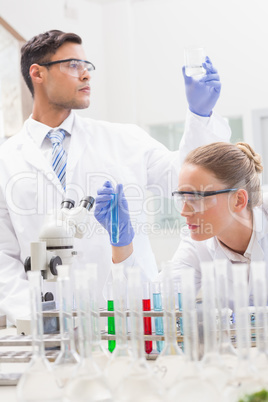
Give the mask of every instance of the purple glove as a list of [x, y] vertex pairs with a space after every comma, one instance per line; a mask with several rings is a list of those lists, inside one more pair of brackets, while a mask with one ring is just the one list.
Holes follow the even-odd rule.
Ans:
[[219, 76], [216, 69], [213, 66], [209, 58], [206, 56], [206, 62], [202, 64], [206, 71], [206, 74], [202, 78], [198, 80], [191, 77], [186, 76], [185, 71], [185, 66], [182, 68], [185, 84], [186, 95], [189, 106], [190, 111], [198, 115], [205, 117], [210, 116], [215, 105], [220, 95], [221, 88], [221, 84]]
[[[127, 200], [126, 199], [123, 190], [123, 184], [118, 184], [115, 191], [112, 185], [109, 181], [106, 181], [101, 189], [97, 191], [97, 196], [95, 200], [95, 205], [94, 216], [103, 227], [108, 231], [110, 238], [110, 243], [115, 246], [119, 247], [121, 246], [125, 246], [131, 243], [134, 237], [134, 231], [130, 219]], [[118, 193], [118, 213], [119, 235], [119, 243], [112, 243], [111, 230], [111, 202], [114, 193]]]

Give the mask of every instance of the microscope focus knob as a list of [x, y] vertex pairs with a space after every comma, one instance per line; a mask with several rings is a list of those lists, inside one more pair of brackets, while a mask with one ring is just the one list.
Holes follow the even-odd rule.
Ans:
[[60, 257], [58, 256], [53, 256], [50, 261], [49, 265], [51, 273], [55, 276], [59, 275], [58, 274], [57, 269], [56, 267], [59, 265], [62, 265], [62, 261]]
[[24, 268], [25, 272], [27, 272], [31, 270], [31, 257], [29, 256], [27, 257], [26, 258], [24, 264]]

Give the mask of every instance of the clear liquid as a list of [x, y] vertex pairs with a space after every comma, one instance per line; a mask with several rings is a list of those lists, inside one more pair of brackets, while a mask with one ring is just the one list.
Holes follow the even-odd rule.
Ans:
[[130, 356], [122, 356], [114, 358], [110, 361], [106, 368], [105, 373], [107, 380], [108, 384], [112, 390], [116, 389], [123, 378], [129, 370], [130, 366], [132, 360], [131, 360]]
[[71, 381], [66, 389], [64, 397], [64, 402], [109, 402], [113, 401], [111, 392], [104, 381], [101, 375], [95, 376], [91, 378], [87, 375], [76, 378]]
[[179, 400], [185, 402], [196, 402], [194, 401], [203, 402], [214, 402], [221, 401], [221, 396], [219, 392], [211, 385], [207, 382], [197, 377], [196, 378], [183, 378], [183, 380], [174, 386], [170, 391], [168, 397], [168, 402], [178, 402]]
[[205, 75], [206, 71], [203, 66], [187, 66], [185, 71], [186, 75], [190, 77], [201, 76]]
[[[153, 307], [155, 311], [162, 311], [162, 305], [161, 294], [159, 293], [153, 293]], [[163, 318], [161, 317], [156, 317], [155, 320], [155, 331], [156, 335], [164, 335], [164, 331]], [[163, 349], [164, 347], [164, 341], [156, 341], [157, 350], [160, 354]]]

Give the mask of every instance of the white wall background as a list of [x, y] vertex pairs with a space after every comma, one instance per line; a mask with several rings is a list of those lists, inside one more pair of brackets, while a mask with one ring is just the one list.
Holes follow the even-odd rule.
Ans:
[[206, 47], [208, 54], [219, 71], [222, 82], [222, 94], [215, 110], [226, 117], [243, 116], [244, 139], [254, 146], [254, 134], [252, 130], [252, 112], [257, 109], [268, 109], [268, 25], [267, 21], [268, 7], [268, 0], [257, 0], [251, 3], [240, 0], [69, 0], [0, 0], [0, 15], [27, 40], [36, 34], [51, 29], [77, 32], [83, 39], [88, 59], [96, 65], [90, 108], [81, 113], [94, 118], [122, 122], [133, 122], [145, 127], [150, 124], [183, 121], [187, 107], [181, 70], [183, 63], [183, 48], [188, 45], [200, 44]]

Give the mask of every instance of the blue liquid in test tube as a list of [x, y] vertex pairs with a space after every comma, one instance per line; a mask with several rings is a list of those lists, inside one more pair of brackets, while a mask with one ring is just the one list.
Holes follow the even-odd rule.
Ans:
[[113, 197], [111, 201], [111, 237], [112, 243], [118, 243], [119, 241], [119, 235], [118, 208], [118, 194], [112, 194]]
[[[178, 293], [178, 301], [179, 311], [182, 311], [182, 297], [181, 293]], [[183, 318], [181, 317], [179, 317], [180, 327], [181, 335], [183, 335]]]
[[[156, 335], [164, 335], [163, 317], [155, 317], [155, 331]], [[162, 311], [162, 307], [161, 294], [159, 293], [153, 293], [153, 305], [154, 311]], [[160, 354], [163, 349], [164, 347], [164, 341], [156, 341], [157, 350]]]

